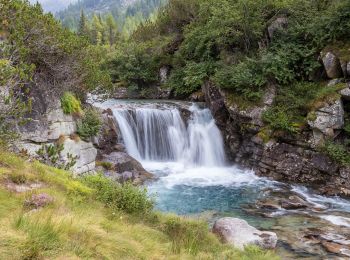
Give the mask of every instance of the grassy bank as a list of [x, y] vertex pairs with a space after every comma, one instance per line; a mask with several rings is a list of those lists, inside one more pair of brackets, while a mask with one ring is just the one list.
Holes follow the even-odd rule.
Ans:
[[[148, 198], [146, 192], [130, 186], [117, 186], [101, 176], [94, 176], [81, 179], [73, 179], [68, 172], [49, 167], [36, 162], [28, 162], [12, 154], [1, 152], [0, 160], [0, 259], [270, 259], [278, 259], [272, 252], [264, 252], [254, 247], [249, 247], [243, 252], [221, 244], [208, 230], [206, 223], [199, 221], [154, 212], [152, 200]], [[35, 194], [46, 194], [54, 200], [44, 207], [38, 209], [28, 206], [28, 201]], [[31, 186], [32, 190], [23, 191]]]

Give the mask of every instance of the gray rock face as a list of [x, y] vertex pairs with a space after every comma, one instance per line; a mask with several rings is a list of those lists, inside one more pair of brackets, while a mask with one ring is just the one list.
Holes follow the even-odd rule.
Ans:
[[[265, 128], [263, 122], [259, 121], [259, 117], [253, 117], [251, 113], [243, 112], [239, 109], [235, 110], [228, 103], [224, 94], [213, 85], [207, 83], [207, 87], [204, 87], [206, 95], [206, 101], [222, 131], [226, 147], [226, 151], [230, 159], [235, 162], [246, 167], [252, 168], [259, 176], [266, 176], [279, 181], [284, 181], [294, 183], [300, 183], [311, 186], [322, 194], [331, 195], [335, 195], [350, 196], [350, 169], [342, 167], [327, 156], [319, 152], [316, 148], [316, 144], [321, 142], [326, 138], [336, 138], [344, 123], [344, 111], [342, 103], [340, 99], [335, 102], [320, 109], [314, 116], [315, 121], [309, 122], [313, 126], [311, 129], [307, 127], [296, 136], [285, 134], [271, 137], [271, 131]], [[267, 106], [272, 103], [274, 96], [272, 90], [270, 95], [266, 94], [265, 102], [260, 107]], [[266, 135], [269, 140], [263, 140], [263, 135]]]
[[337, 56], [332, 53], [333, 52], [328, 52], [324, 54], [321, 54], [324, 67], [329, 78], [334, 79], [342, 77], [342, 70], [340, 62]]
[[97, 149], [91, 144], [93, 143], [88, 143], [81, 140], [77, 141], [68, 138], [64, 141], [63, 146], [64, 144], [64, 149], [61, 153], [64, 161], [69, 161], [68, 154], [70, 154], [75, 157], [77, 157], [76, 164], [73, 166], [72, 171], [76, 174], [80, 174], [93, 171], [95, 168], [95, 162], [97, 154]]
[[251, 226], [244, 220], [236, 218], [225, 217], [227, 218], [222, 218], [216, 221], [213, 227], [213, 232], [221, 238], [224, 242], [229, 244], [237, 248], [242, 249], [248, 245], [256, 245], [264, 249], [272, 249], [276, 247], [277, 241], [277, 235], [272, 232], [261, 231]]
[[68, 136], [76, 132], [77, 129], [76, 124], [72, 116], [64, 114], [62, 109], [60, 108], [56, 108], [58, 109], [51, 110], [47, 115], [48, 127], [48, 131], [47, 138], [50, 140], [55, 140], [59, 138], [61, 136]]
[[341, 130], [344, 125], [344, 110], [342, 101], [340, 99], [331, 104], [326, 106], [319, 109], [315, 112], [316, 120], [309, 120], [308, 123], [314, 131], [314, 137], [316, 144], [320, 143], [323, 138], [319, 136], [320, 131], [325, 137], [334, 137], [336, 133], [336, 130]]
[[112, 169], [109, 170], [109, 174], [111, 174], [111, 170], [114, 171], [112, 174], [117, 180], [123, 182], [128, 181], [132, 181], [136, 184], [140, 184], [149, 179], [153, 178], [153, 175], [145, 170], [141, 164], [131, 156], [124, 152], [111, 152], [113, 153], [103, 155], [102, 160], [103, 162], [107, 162], [112, 164]]
[[268, 27], [268, 34], [270, 39], [272, 39], [276, 31], [287, 28], [288, 26], [288, 18], [284, 16], [280, 16], [282, 17], [277, 17]]

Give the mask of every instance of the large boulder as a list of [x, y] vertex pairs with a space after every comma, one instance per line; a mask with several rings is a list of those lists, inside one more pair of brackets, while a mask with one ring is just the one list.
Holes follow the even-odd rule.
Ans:
[[64, 148], [62, 152], [61, 151], [62, 160], [69, 162], [69, 155], [76, 157], [76, 161], [75, 165], [70, 169], [76, 174], [80, 174], [93, 171], [95, 170], [95, 162], [97, 154], [97, 150], [92, 143], [88, 143], [81, 140], [73, 140], [68, 138], [63, 141]]
[[321, 55], [324, 67], [326, 71], [327, 76], [332, 79], [334, 79], [339, 78], [343, 76], [342, 69], [339, 58], [334, 54], [331, 52], [327, 52], [325, 53], [321, 53]]
[[242, 249], [246, 246], [251, 245], [256, 245], [264, 249], [272, 249], [276, 247], [277, 241], [277, 236], [274, 232], [261, 231], [251, 226], [244, 220], [236, 218], [226, 217], [220, 219], [216, 221], [213, 227], [213, 232], [221, 238], [223, 242], [227, 243], [237, 248]]
[[117, 180], [122, 182], [125, 181], [132, 181], [136, 184], [140, 184], [149, 179], [153, 178], [153, 175], [145, 170], [141, 164], [135, 159], [126, 153], [124, 152], [111, 152], [113, 153], [103, 155], [102, 161], [111, 165], [110, 170], [109, 168], [106, 175], [111, 175]]

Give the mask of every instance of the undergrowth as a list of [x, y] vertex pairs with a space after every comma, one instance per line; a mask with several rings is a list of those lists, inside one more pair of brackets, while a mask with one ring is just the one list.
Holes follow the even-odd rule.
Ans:
[[[279, 259], [273, 252], [263, 251], [255, 247], [247, 247], [243, 252], [223, 244], [209, 231], [206, 223], [198, 220], [171, 215], [164, 215], [153, 210], [153, 200], [147, 194], [145, 190], [137, 188], [129, 184], [122, 185], [116, 184], [101, 175], [91, 176], [81, 179], [74, 179], [69, 172], [44, 165], [38, 162], [28, 163], [12, 154], [0, 152], [0, 259], [248, 259], [270, 260]], [[46, 193], [54, 199], [53, 203], [36, 211], [29, 211], [24, 206], [25, 199], [32, 193]], [[31, 191], [20, 193], [12, 192], [3, 184], [15, 174], [21, 174], [25, 176], [17, 182], [26, 184], [41, 183], [41, 188]]]

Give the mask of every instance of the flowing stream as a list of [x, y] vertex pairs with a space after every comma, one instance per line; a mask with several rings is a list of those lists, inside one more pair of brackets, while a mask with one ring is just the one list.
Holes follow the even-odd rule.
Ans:
[[[211, 224], [216, 219], [223, 216], [233, 216], [243, 218], [257, 228], [270, 230], [277, 233], [280, 241], [277, 251], [286, 259], [304, 258], [309, 259], [328, 259], [334, 256], [326, 252], [321, 245], [309, 243], [307, 239], [303, 240], [303, 236], [307, 236], [313, 230], [318, 229], [327, 234], [350, 234], [350, 201], [338, 198], [329, 198], [317, 195], [302, 186], [292, 186], [258, 177], [249, 169], [242, 169], [227, 162], [224, 150], [223, 138], [209, 110], [201, 105], [182, 102], [146, 101], [132, 101], [110, 100], [100, 105], [104, 108], [111, 108], [118, 124], [121, 136], [120, 142], [124, 143], [129, 154], [141, 162], [145, 168], [157, 176], [157, 180], [147, 184], [150, 193], [156, 197], [157, 209], [166, 212], [173, 212], [179, 214], [205, 217]], [[281, 208], [264, 208], [258, 207], [259, 203], [267, 201], [269, 205], [279, 199], [291, 196], [298, 196], [307, 202], [310, 207], [293, 210], [288, 210]]]

